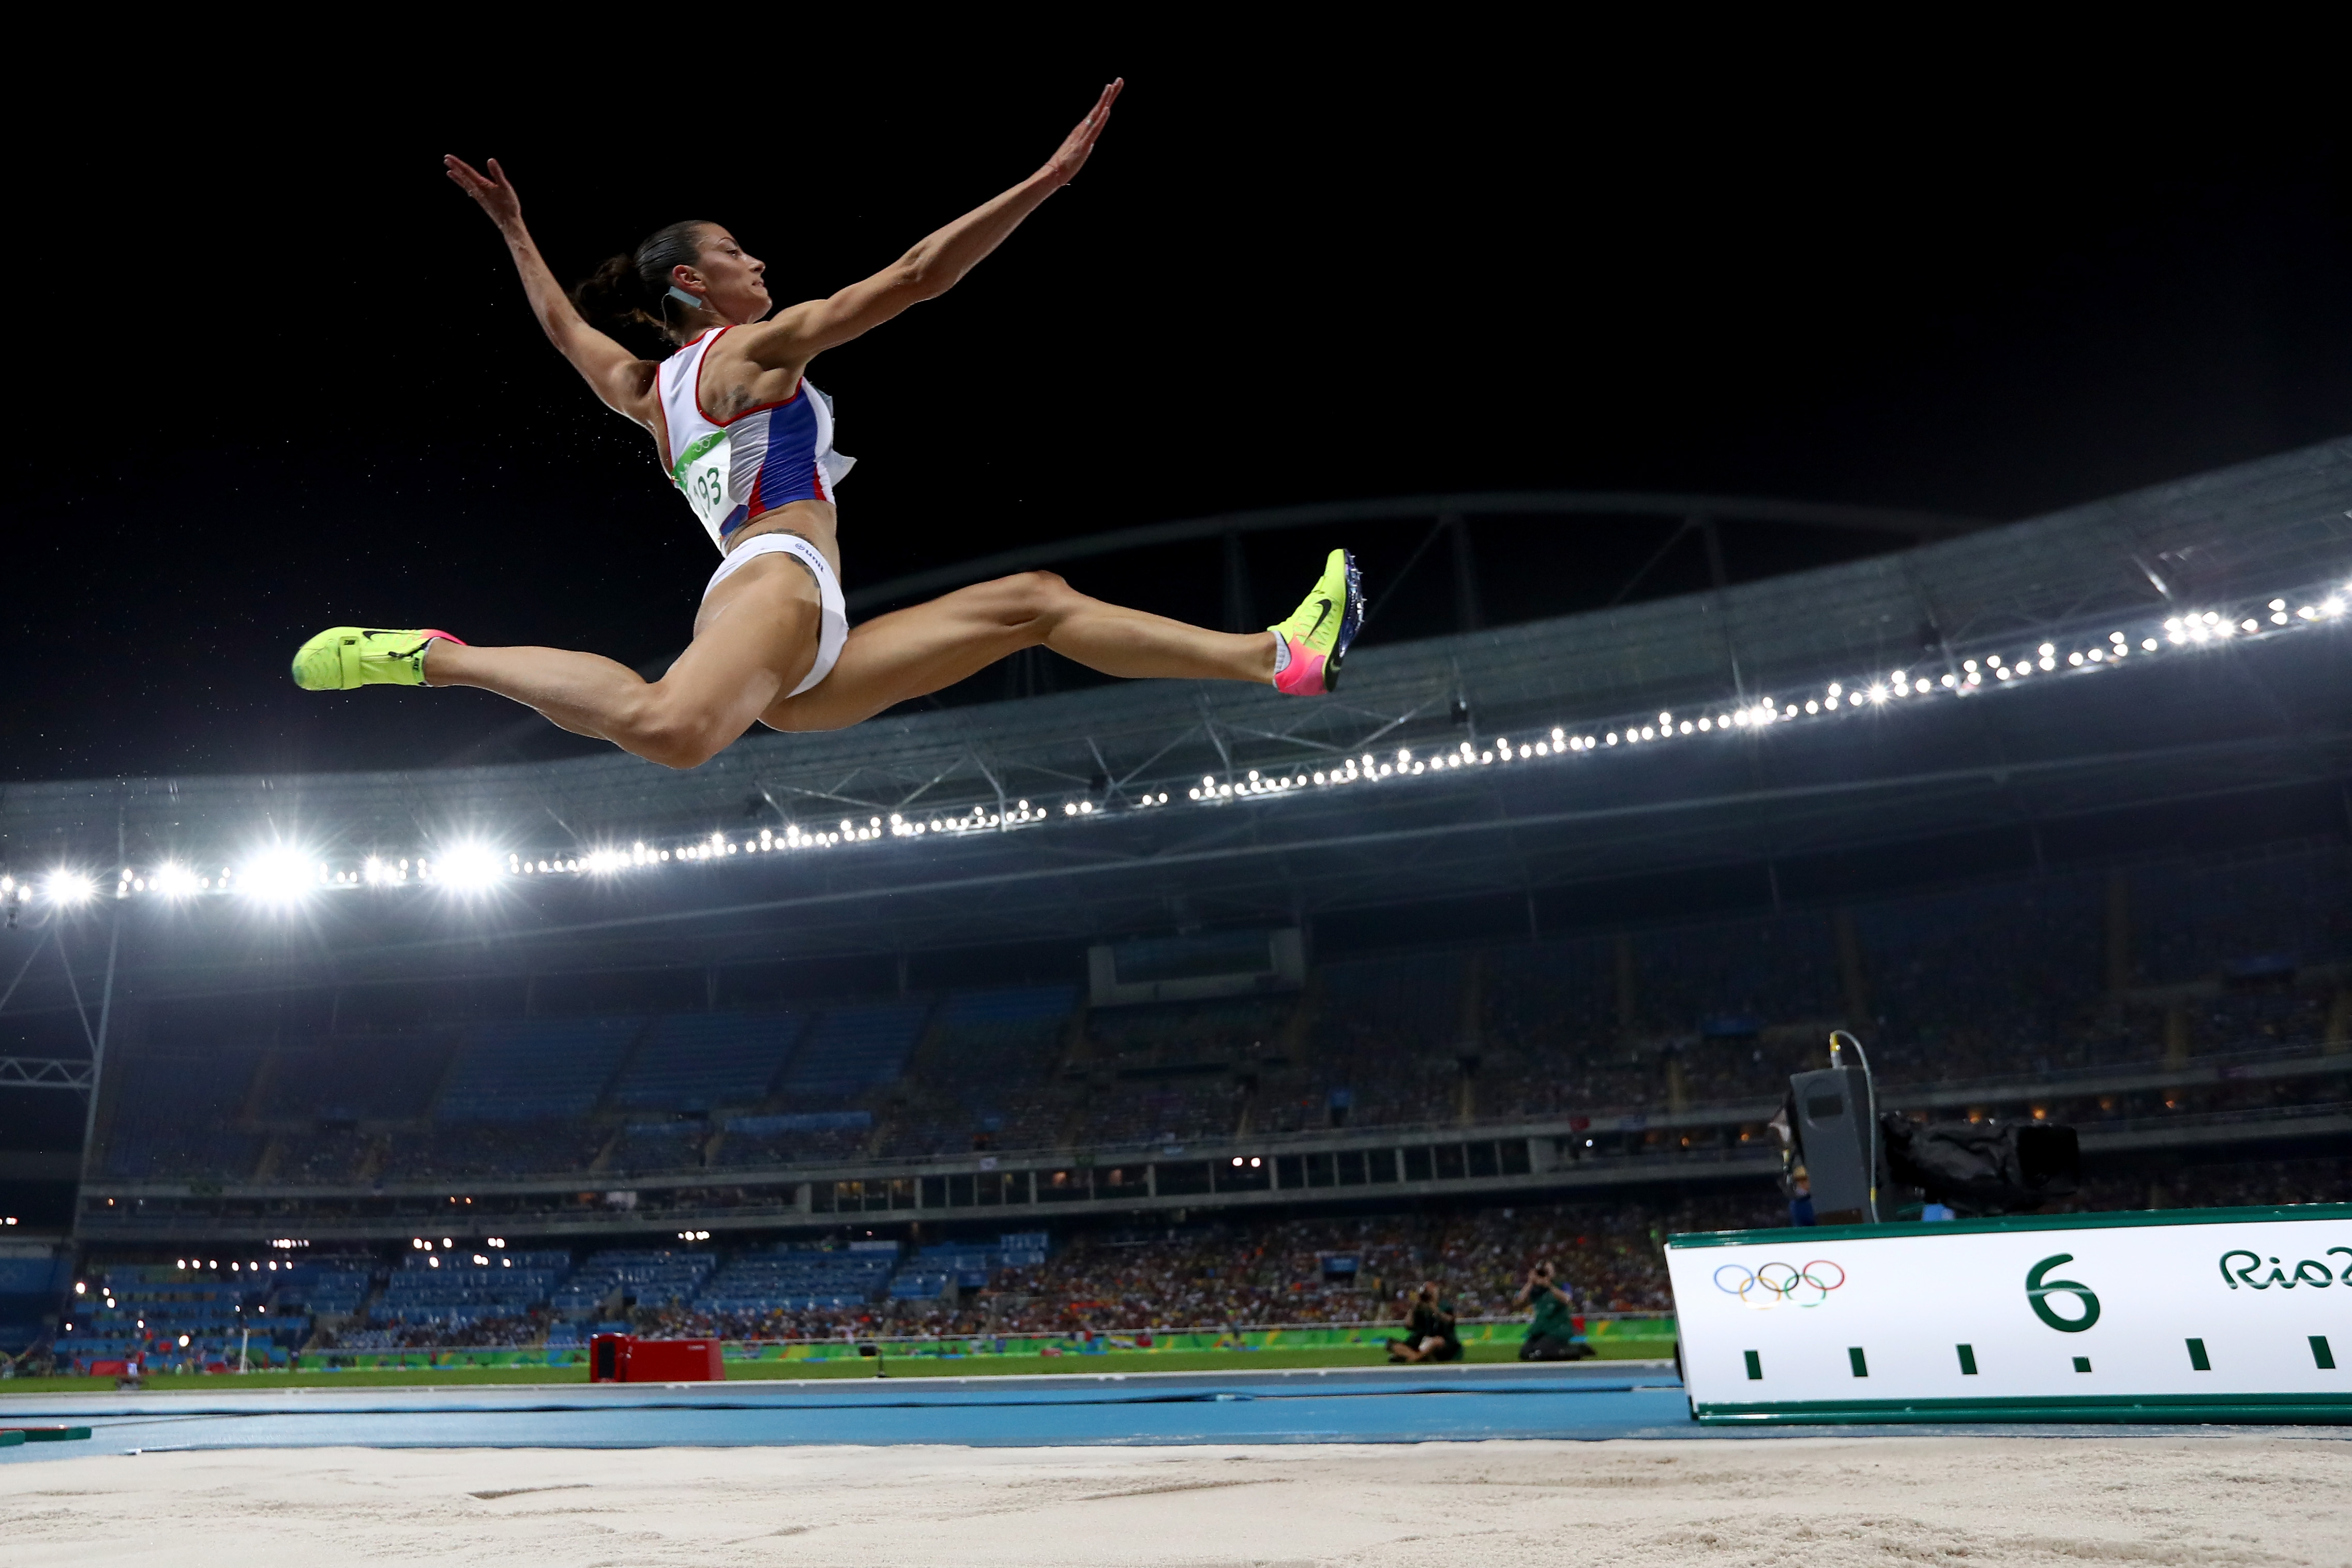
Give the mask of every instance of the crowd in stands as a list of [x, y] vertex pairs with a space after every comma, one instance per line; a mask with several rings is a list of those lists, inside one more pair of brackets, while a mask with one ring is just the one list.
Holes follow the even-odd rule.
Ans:
[[1444, 1215], [1245, 1223], [1160, 1235], [1116, 1232], [1079, 1240], [1035, 1268], [1004, 1271], [996, 1289], [1009, 1300], [993, 1321], [998, 1332], [1137, 1331], [1159, 1328], [1384, 1321], [1398, 1316], [1420, 1281], [1436, 1279], [1465, 1317], [1506, 1313], [1530, 1262], [1550, 1258], [1593, 1310], [1636, 1311], [1670, 1309], [1657, 1247], [1667, 1230], [1706, 1229], [1769, 1222], [1769, 1206], [1750, 1198], [1694, 1202], [1662, 1210], [1643, 1205], [1514, 1206]]
[[145, 1045], [121, 1055], [102, 1165], [115, 1178], [252, 1180], [288, 1185], [420, 1182], [564, 1173], [601, 1175], [1048, 1149], [1151, 1147], [1261, 1132], [1568, 1117], [1777, 1100], [1790, 1070], [1820, 1063], [1830, 1027], [1854, 1029], [1888, 1087], [2036, 1078], [2352, 1044], [2341, 965], [2352, 958], [2347, 852], [2325, 846], [2259, 858], [2069, 873], [1817, 910], [1320, 964], [1302, 993], [1088, 1010], [1075, 985], [1024, 986], [786, 1011], [514, 1018], [256, 1044], [219, 1005], [158, 1018]]
[[542, 1343], [551, 1327], [542, 1316], [534, 1313], [517, 1317], [487, 1318], [461, 1324], [436, 1320], [411, 1322], [404, 1321], [337, 1330], [322, 1330], [313, 1348], [320, 1350], [373, 1351], [444, 1348], [524, 1348]]
[[1067, 1097], [1057, 1094], [1054, 1081], [1077, 997], [1075, 986], [1056, 984], [954, 994], [943, 1004], [882, 1152], [896, 1156], [940, 1154], [988, 1146], [1018, 1149], [1051, 1146], [1058, 1142], [1069, 1110]]
[[[1786, 1200], [1768, 1186], [1671, 1202], [1590, 1201], [1331, 1218], [1230, 1217], [1172, 1226], [1099, 1223], [1058, 1233], [938, 1244], [903, 1254], [894, 1243], [605, 1248], [575, 1259], [567, 1250], [405, 1252], [393, 1262], [359, 1255], [224, 1273], [220, 1264], [127, 1265], [102, 1270], [41, 1358], [68, 1369], [143, 1356], [152, 1370], [218, 1366], [244, 1352], [255, 1364], [287, 1364], [292, 1354], [422, 1349], [577, 1346], [599, 1328], [746, 1340], [1065, 1336], [1402, 1321], [1420, 1283], [1433, 1280], [1465, 1320], [1509, 1318], [1528, 1268], [1549, 1259], [1581, 1312], [1637, 1313], [1672, 1310], [1661, 1243], [1671, 1233], [1785, 1225]], [[2095, 1175], [2044, 1213], [2352, 1202], [2352, 1158], [2152, 1166], [2136, 1174]]]

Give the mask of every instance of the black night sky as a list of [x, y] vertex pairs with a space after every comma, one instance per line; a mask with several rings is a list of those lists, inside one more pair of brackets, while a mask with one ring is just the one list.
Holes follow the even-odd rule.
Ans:
[[[953, 294], [817, 363], [858, 469], [843, 491], [850, 586], [1041, 539], [1292, 501], [1508, 488], [1677, 489], [1872, 503], [2008, 520], [2352, 430], [2352, 247], [2344, 117], [2331, 105], [2262, 111], [2120, 86], [2101, 99], [1997, 82], [1860, 90], [1830, 72], [1712, 78], [1661, 58], [1440, 71], [1409, 58], [1342, 72], [1219, 64], [1139, 43], [1014, 68], [794, 74], [774, 98], [676, 91], [676, 75], [528, 104], [478, 73], [323, 96], [257, 119], [233, 94], [141, 97], [102, 130], [75, 132], [71, 179], [18, 182], [4, 273], [19, 345], [16, 437], [5, 465], [0, 778], [417, 765], [448, 759], [520, 712], [485, 693], [304, 695], [284, 674], [298, 640], [337, 621], [444, 626], [473, 640], [583, 646], [636, 664], [677, 650], [715, 557], [636, 430], [600, 407], [538, 334], [493, 229], [438, 171], [441, 153], [500, 157], [558, 273], [571, 279], [680, 216], [729, 224], [792, 299], [838, 288], [1035, 167], [1115, 71], [1130, 86], [1088, 170]], [[1600, 522], [1492, 531], [1480, 547], [1509, 618], [1602, 603], [1664, 532]], [[1214, 548], [1071, 572], [1079, 586], [1202, 621], [1219, 615]], [[1277, 533], [1251, 546], [1266, 617], [1285, 610], [1328, 540]], [[1854, 544], [1785, 530], [1731, 541], [1735, 578], [1832, 559]], [[1413, 542], [1409, 532], [1361, 541], [1375, 579]], [[1651, 586], [1693, 586], [1686, 562]]]

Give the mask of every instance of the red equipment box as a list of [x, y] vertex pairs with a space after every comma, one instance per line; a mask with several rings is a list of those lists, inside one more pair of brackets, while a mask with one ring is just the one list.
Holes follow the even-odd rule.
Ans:
[[616, 1334], [592, 1335], [590, 1349], [591, 1383], [668, 1383], [726, 1380], [720, 1343], [717, 1339], [662, 1341]]

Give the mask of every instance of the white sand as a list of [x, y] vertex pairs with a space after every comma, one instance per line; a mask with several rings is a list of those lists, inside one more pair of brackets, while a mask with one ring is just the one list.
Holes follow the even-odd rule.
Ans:
[[2202, 1438], [1915, 1438], [1109, 1449], [792, 1448], [635, 1451], [319, 1449], [89, 1458], [0, 1466], [0, 1562], [11, 1568], [138, 1563], [189, 1568], [406, 1561], [595, 1565], [876, 1564], [1160, 1565], [1354, 1563], [1623, 1568], [1650, 1564], [2242, 1564], [2352, 1563], [2352, 1443], [2278, 1435]]

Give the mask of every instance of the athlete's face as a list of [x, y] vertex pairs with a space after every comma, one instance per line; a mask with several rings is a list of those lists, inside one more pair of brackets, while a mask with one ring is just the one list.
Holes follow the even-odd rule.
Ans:
[[697, 267], [692, 269], [704, 286], [701, 292], [720, 313], [734, 322], [750, 322], [765, 317], [773, 306], [764, 280], [765, 263], [747, 254], [730, 233], [714, 226], [706, 232]]

